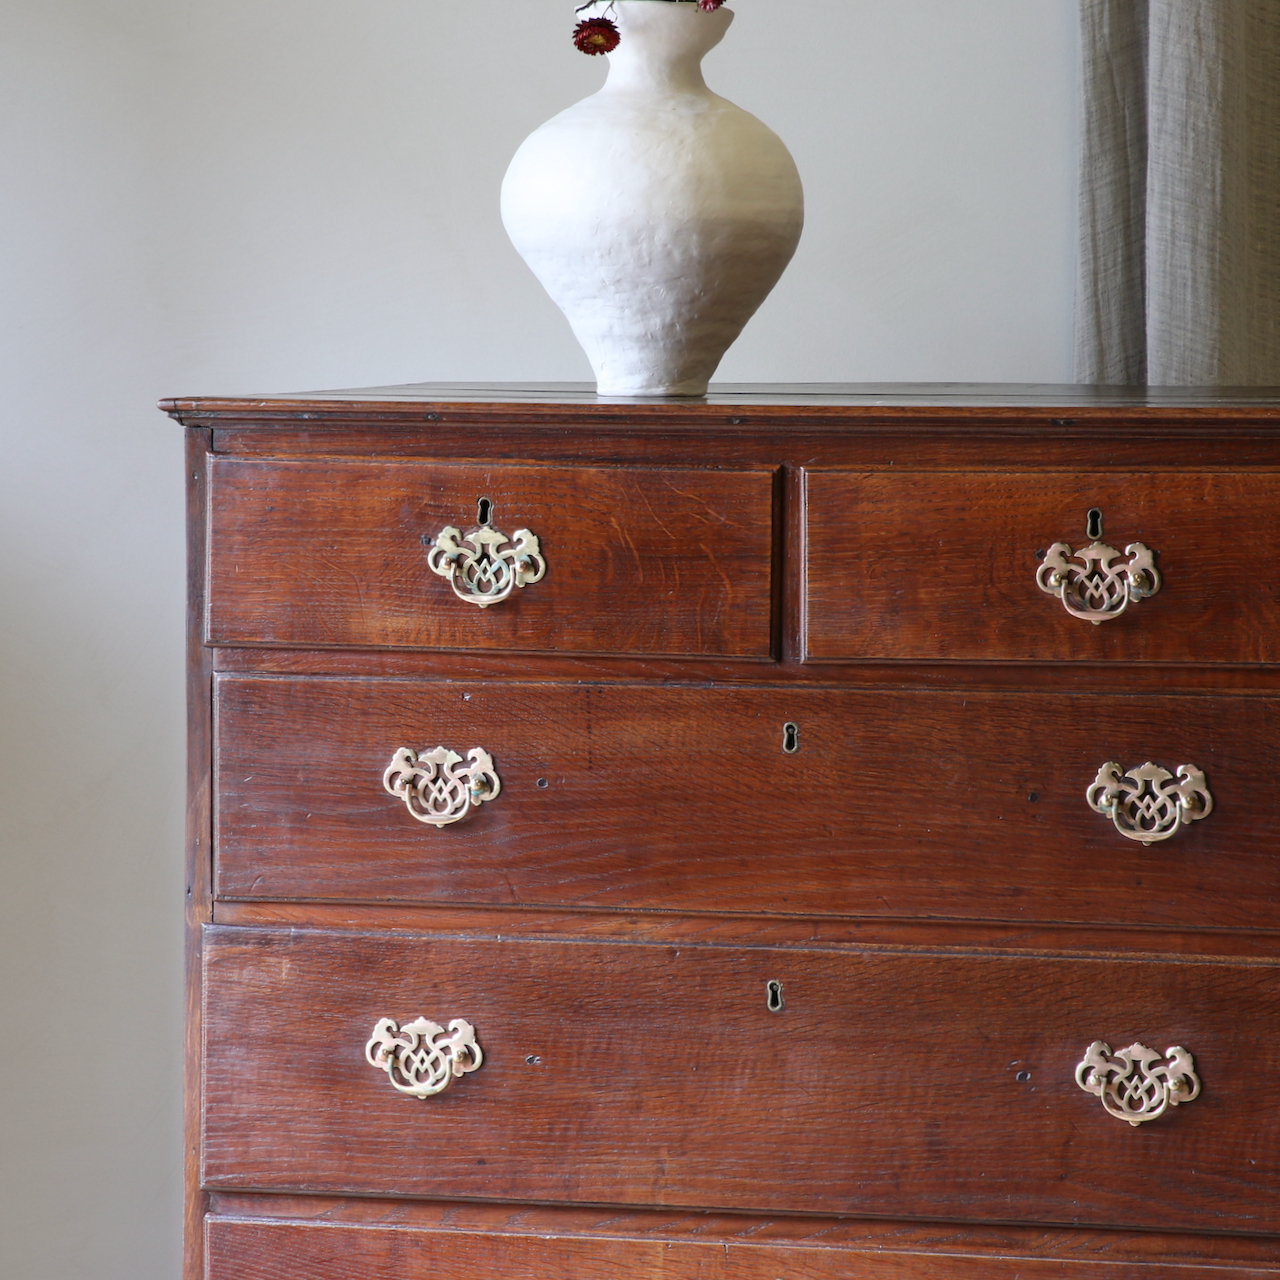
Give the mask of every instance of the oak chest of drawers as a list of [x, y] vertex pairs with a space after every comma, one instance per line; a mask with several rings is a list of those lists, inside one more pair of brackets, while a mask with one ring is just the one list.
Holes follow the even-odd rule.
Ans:
[[1280, 399], [1059, 388], [736, 388], [698, 402], [604, 402], [572, 389], [424, 386], [287, 398], [164, 401], [189, 432], [191, 721], [188, 1280], [387, 1280], [457, 1274], [542, 1280], [749, 1280], [1280, 1277], [1280, 578]]

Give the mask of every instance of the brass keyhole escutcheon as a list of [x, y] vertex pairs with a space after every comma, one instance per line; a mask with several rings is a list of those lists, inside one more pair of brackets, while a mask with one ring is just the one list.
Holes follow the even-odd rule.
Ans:
[[796, 754], [799, 749], [799, 726], [793, 722], [786, 722], [783, 727], [783, 735], [782, 748], [785, 754]]
[[766, 983], [766, 1002], [769, 1012], [780, 1013], [785, 1007], [785, 1001], [781, 981], [771, 980]]

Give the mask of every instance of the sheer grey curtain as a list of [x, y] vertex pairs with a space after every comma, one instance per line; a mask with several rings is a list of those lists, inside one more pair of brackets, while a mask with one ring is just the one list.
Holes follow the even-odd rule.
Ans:
[[1083, 119], [1080, 276], [1077, 291], [1075, 377], [1081, 382], [1168, 385], [1280, 385], [1280, 0], [1080, 0], [1083, 53]]

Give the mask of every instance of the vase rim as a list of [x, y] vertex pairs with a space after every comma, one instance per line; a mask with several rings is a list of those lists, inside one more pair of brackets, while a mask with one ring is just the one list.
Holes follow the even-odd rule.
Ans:
[[596, 0], [593, 9], [612, 13], [622, 39], [607, 55], [610, 69], [606, 91], [613, 92], [664, 82], [669, 89], [707, 93], [700, 66], [702, 59], [722, 41], [736, 15], [726, 6], [707, 13], [685, 0]]

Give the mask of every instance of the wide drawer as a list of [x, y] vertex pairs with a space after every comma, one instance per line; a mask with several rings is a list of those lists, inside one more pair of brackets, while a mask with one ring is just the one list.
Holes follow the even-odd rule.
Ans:
[[[1149, 962], [1011, 955], [919, 954], [450, 939], [213, 927], [205, 932], [203, 1179], [212, 1188], [560, 1202], [1256, 1232], [1280, 1232], [1280, 973], [1273, 963]], [[1115, 1117], [1077, 1083], [1077, 1067], [1099, 1040], [1117, 1051], [1140, 1042], [1162, 1055], [1185, 1049], [1200, 1094], [1137, 1126]], [[365, 1054], [382, 1019], [403, 1026], [422, 1017], [462, 1035], [455, 1018], [470, 1024], [484, 1060], [432, 1097], [407, 1096]], [[782, 994], [782, 1011], [770, 1011], [769, 984]]]
[[[1280, 594], [1269, 566], [1280, 557], [1280, 475], [1273, 473], [1000, 473], [816, 471], [805, 475], [805, 656], [814, 662], [868, 659], [1261, 663], [1280, 661]], [[1101, 511], [1101, 542], [1120, 554], [1109, 565], [1120, 573], [1133, 543], [1148, 547], [1161, 580], [1158, 591], [1097, 624], [1069, 613], [1061, 600], [1036, 582], [1046, 554], [1058, 542], [1077, 553], [1095, 541], [1087, 525], [1091, 510]], [[1123, 582], [1111, 582], [1110, 608], [1124, 603]], [[1101, 584], [1090, 608], [1109, 605]]]
[[[774, 472], [456, 464], [399, 460], [249, 460], [217, 456], [211, 461], [207, 641], [219, 645], [337, 646], [766, 657], [771, 653]], [[429, 545], [452, 527], [463, 594], [490, 600], [501, 594], [502, 576], [514, 568], [520, 529], [534, 535], [545, 570], [537, 581], [512, 587], [504, 600], [478, 607], [428, 564]], [[486, 548], [464, 542], [483, 515], [498, 539]]]
[[[385, 1280], [456, 1275], [485, 1280], [797, 1280], [1053, 1280], [1112, 1280], [1122, 1273], [1125, 1280], [1271, 1280], [1280, 1275], [1280, 1260], [1232, 1265], [1128, 1257], [1095, 1234], [1082, 1240], [1059, 1231], [1044, 1252], [978, 1249], [964, 1231], [939, 1231], [935, 1248], [911, 1247], [891, 1226], [852, 1247], [836, 1238], [840, 1228], [819, 1219], [806, 1242], [772, 1239], [759, 1221], [745, 1218], [739, 1231], [717, 1240], [700, 1214], [684, 1232], [643, 1232], [644, 1222], [619, 1221], [608, 1235], [571, 1231], [553, 1236], [546, 1225], [547, 1213], [513, 1210], [504, 1230], [423, 1227], [404, 1221], [385, 1225], [212, 1217], [206, 1223], [209, 1280]], [[1062, 1256], [1077, 1252], [1102, 1254], [1096, 1259]], [[796, 1235], [804, 1237], [803, 1221], [792, 1220]], [[845, 1219], [844, 1231], [857, 1220]]]
[[[1280, 928], [1280, 861], [1275, 852], [1276, 779], [1280, 776], [1280, 701], [1257, 697], [905, 692], [760, 688], [728, 689], [223, 676], [216, 681], [216, 892], [223, 897], [468, 903]], [[1104, 764], [1130, 770], [1151, 761], [1173, 774], [1184, 764], [1203, 770], [1214, 809], [1149, 847], [1125, 836], [1085, 798]], [[402, 748], [424, 756], [439, 746], [453, 752], [460, 801], [473, 749], [489, 753], [501, 791], [449, 826], [429, 826], [385, 786], [386, 772]]]

